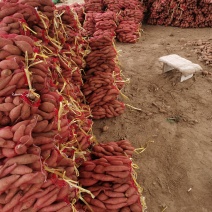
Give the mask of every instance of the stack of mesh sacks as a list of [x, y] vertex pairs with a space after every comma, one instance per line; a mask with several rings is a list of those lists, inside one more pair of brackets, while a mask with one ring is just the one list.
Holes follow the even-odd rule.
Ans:
[[85, 211], [90, 211], [91, 209], [95, 212], [105, 212], [109, 211], [116, 212], [142, 212], [143, 210], [142, 203], [143, 205], [143, 200], [141, 194], [141, 188], [137, 185], [136, 180], [135, 173], [133, 167], [132, 162], [130, 158], [132, 155], [134, 149], [131, 145], [128, 140], [121, 140], [121, 141], [105, 143], [106, 144], [98, 144], [94, 146], [91, 152], [90, 159], [85, 162], [81, 165], [79, 169], [80, 173], [80, 182], [83, 187], [92, 192], [95, 197], [93, 198], [88, 194], [84, 194], [83, 198], [89, 204], [84, 207]]
[[142, 5], [140, 1], [136, 0], [128, 0], [130, 1], [124, 0], [120, 0], [122, 1], [116, 0], [115, 1], [109, 0], [103, 0], [105, 8], [116, 13], [117, 15], [117, 20], [118, 26], [116, 30], [117, 38], [120, 42], [129, 43], [134, 43], [139, 39], [140, 35], [141, 25], [143, 18], [144, 7]]
[[83, 28], [84, 28], [86, 32], [85, 32], [84, 36], [89, 37], [93, 36], [94, 32], [96, 31], [95, 28], [95, 22], [94, 17], [96, 13], [103, 13], [103, 5], [102, 0], [86, 0], [85, 3], [85, 11], [86, 15], [85, 16], [85, 20], [83, 24]]
[[87, 55], [86, 60], [86, 66], [84, 80], [83, 90], [82, 90], [87, 102], [91, 109], [92, 115], [94, 119], [99, 119], [107, 117], [113, 117], [118, 116], [124, 112], [124, 104], [118, 100], [118, 95], [120, 94], [120, 90], [123, 86], [123, 81], [121, 77], [121, 71], [118, 65], [117, 54], [114, 44], [114, 40], [115, 36], [114, 32], [117, 26], [114, 20], [115, 16], [113, 12], [110, 11], [102, 13], [92, 13], [94, 25], [94, 29], [93, 36], [88, 39], [89, 44], [91, 52]]
[[84, 150], [88, 148], [92, 142], [92, 122], [89, 118], [90, 114], [90, 108], [83, 104], [84, 97], [80, 90], [82, 85], [81, 70], [84, 66], [84, 57], [86, 53], [87, 43], [80, 34], [75, 15], [66, 7], [56, 9], [51, 0], [23, 1], [9, 0], [0, 3], [0, 46], [1, 50], [0, 57], [0, 171], [0, 211], [40, 211], [59, 211], [68, 212], [80, 210], [79, 198], [82, 191], [86, 191], [79, 186], [76, 169], [81, 162], [85, 160]]
[[162, 25], [180, 27], [186, 28], [191, 27], [212, 27], [212, 1], [210, 0], [204, 0], [200, 1], [192, 0], [171, 0], [167, 1], [161, 0], [157, 0], [150, 4], [149, 5], [147, 16], [147, 24]]
[[[133, 43], [137, 41], [139, 39], [140, 35], [141, 23], [143, 19], [143, 16], [144, 8], [139, 0], [132, 0], [128, 1], [124, 0], [118, 1], [119, 0], [112, 1], [114, 0], [99, 0], [91, 1], [93, 0], [88, 0], [86, 1], [85, 2], [85, 7], [86, 15], [85, 20], [84, 27], [87, 31], [87, 35], [90, 36], [95, 32], [95, 22], [94, 20], [95, 12], [107, 13], [109, 11], [114, 12], [115, 16], [114, 21], [116, 22], [117, 26], [115, 33], [117, 34], [117, 38], [120, 42]], [[105, 23], [105, 28], [106, 26], [109, 30], [111, 26], [107, 23], [107, 26]]]

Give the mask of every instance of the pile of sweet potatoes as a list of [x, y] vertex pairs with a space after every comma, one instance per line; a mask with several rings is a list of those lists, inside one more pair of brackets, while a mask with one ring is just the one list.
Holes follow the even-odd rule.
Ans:
[[99, 12], [103, 11], [103, 4], [102, 0], [86, 0], [84, 1], [85, 3], [85, 12]]
[[210, 27], [212, 26], [212, 22], [210, 16], [212, 8], [212, 4], [210, 0], [203, 1], [189, 0], [171, 0], [167, 1], [161, 0], [157, 0], [152, 3], [153, 4], [148, 3], [148, 1], [144, 2], [148, 5], [147, 20], [147, 24], [162, 25], [180, 27], [186, 28], [191, 27]]
[[[124, 104], [118, 101], [119, 89], [121, 89], [123, 85], [120, 74], [120, 69], [117, 65], [116, 59], [117, 53], [115, 49], [113, 44], [114, 38], [110, 31], [105, 30], [104, 34], [92, 37], [89, 40], [89, 45], [91, 49], [91, 53], [88, 54], [86, 58], [86, 66], [84, 80], [84, 84], [82, 90], [87, 102], [91, 108], [92, 114], [94, 119], [98, 119], [106, 117], [114, 117], [119, 115], [124, 112]], [[118, 84], [115, 83], [118, 82]]]
[[[1, 8], [10, 8], [16, 4], [18, 10], [13, 10], [0, 22], [22, 23], [16, 31], [1, 30], [0, 41], [1, 54], [0, 63], [0, 159], [0, 211], [72, 211], [80, 190], [78, 183], [75, 166], [84, 158], [82, 151], [87, 149], [92, 141], [92, 122], [89, 118], [91, 109], [82, 102], [83, 97], [80, 88], [82, 81], [80, 70], [83, 66], [83, 58], [87, 44], [77, 31], [76, 20], [66, 18], [65, 14], [70, 11], [66, 8], [54, 11], [61, 16], [54, 16], [54, 23], [49, 20], [50, 14], [46, 14], [40, 11], [40, 6], [36, 6], [37, 10], [31, 5], [21, 3], [8, 2], [2, 3]], [[59, 23], [61, 28], [71, 27], [76, 32], [74, 42], [68, 36], [58, 37], [52, 35]], [[36, 15], [32, 22], [24, 19], [29, 14], [19, 9], [23, 6], [31, 9], [31, 16]], [[48, 0], [46, 6], [52, 5], [52, 1]], [[20, 11], [19, 19], [14, 19], [17, 15]], [[74, 13], [69, 16], [74, 18]], [[65, 31], [71, 35], [74, 33]], [[27, 32], [26, 36], [21, 34]], [[64, 9], [67, 11], [62, 14]], [[3, 9], [2, 13], [7, 11]]]
[[[132, 0], [128, 1], [124, 0], [120, 1], [113, 1], [109, 0], [99, 1], [101, 0], [93, 1], [89, 0], [85, 2], [86, 14], [85, 18], [84, 27], [87, 32], [86, 36], [93, 36], [94, 32], [98, 35], [102, 34], [105, 29], [112, 32], [114, 35], [117, 34], [117, 39], [122, 42], [133, 43], [137, 41], [140, 36], [140, 32], [141, 24], [143, 17], [144, 8], [139, 0]], [[91, 7], [92, 4], [95, 7]]]
[[198, 60], [205, 63], [206, 65], [211, 66], [212, 66], [212, 42], [211, 44], [210, 40], [206, 41], [202, 40], [197, 40], [199, 41], [195, 41], [186, 43], [186, 46], [191, 46], [195, 49], [195, 53], [196, 52], [198, 56]]
[[[95, 145], [91, 151], [91, 155], [91, 159], [84, 162], [79, 168], [80, 176], [79, 180], [81, 185], [85, 188], [92, 192], [95, 197], [94, 199], [88, 194], [83, 195], [84, 200], [89, 203], [89, 207], [85, 205], [86, 212], [90, 207], [94, 211], [100, 211], [105, 212], [109, 211], [118, 212], [130, 211], [137, 212], [142, 212], [142, 207], [139, 190], [134, 181], [132, 163], [131, 159], [124, 155], [125, 151], [124, 152], [125, 147], [133, 149], [133, 148], [128, 141], [119, 141], [118, 143], [122, 144], [122, 148], [117, 145], [116, 142], [110, 142], [106, 144], [102, 145]], [[121, 154], [114, 157], [113, 150]], [[98, 151], [101, 155], [96, 156]], [[94, 154], [95, 156], [95, 158], [92, 157]], [[110, 145], [113, 144], [113, 147]]]
[[[3, 0], [3, 2], [6, 2], [15, 3], [14, 5], [14, 7], [16, 3], [17, 7], [22, 7], [23, 5], [28, 6], [30, 7], [28, 8], [34, 8], [36, 7], [38, 11], [40, 11], [50, 19], [53, 18], [54, 15], [53, 14], [55, 7], [52, 1], [46, 0]], [[30, 22], [31, 20], [32, 19], [33, 19], [31, 16]], [[29, 21], [28, 19], [27, 22]], [[36, 14], [35, 12], [34, 14]]]
[[139, 39], [140, 35], [140, 31], [141, 25], [143, 18], [144, 7], [142, 6], [141, 2], [137, 0], [133, 0], [127, 1], [126, 0], [118, 1], [104, 0], [104, 6], [110, 10], [117, 13], [117, 28], [116, 30], [117, 38], [120, 42], [133, 43], [137, 41]]

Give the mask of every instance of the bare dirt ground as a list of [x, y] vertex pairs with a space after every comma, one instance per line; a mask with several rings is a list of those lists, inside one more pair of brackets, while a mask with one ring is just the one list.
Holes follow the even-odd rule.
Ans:
[[[127, 107], [125, 114], [120, 117], [96, 121], [94, 125], [94, 133], [99, 142], [103, 142], [117, 140], [124, 138], [129, 139], [136, 148], [142, 147], [149, 141], [154, 141], [154, 143], [149, 143], [147, 148], [142, 154], [134, 155], [134, 162], [140, 167], [137, 171], [138, 175], [138, 182], [144, 188], [143, 195], [145, 196], [148, 209], [147, 212], [207, 212], [212, 211], [212, 138], [212, 78], [210, 75], [206, 76], [198, 75], [184, 82], [180, 82], [180, 74], [175, 71], [162, 74], [162, 69], [158, 59], [161, 56], [173, 53], [177, 54], [201, 65], [205, 70], [210, 71], [210, 68], [199, 62], [193, 48], [184, 46], [187, 41], [194, 41], [200, 39], [206, 40], [212, 37], [212, 29], [182, 29], [178, 28], [143, 25], [144, 32], [139, 42], [135, 44], [127, 44], [115, 43], [119, 52], [119, 59], [124, 75], [131, 80], [130, 84], [127, 84], [123, 90], [124, 94], [129, 97], [130, 101], [124, 100], [126, 103], [138, 108], [142, 108], [142, 111], [133, 110]], [[109, 127], [108, 132], [102, 132], [102, 127], [106, 125]]]

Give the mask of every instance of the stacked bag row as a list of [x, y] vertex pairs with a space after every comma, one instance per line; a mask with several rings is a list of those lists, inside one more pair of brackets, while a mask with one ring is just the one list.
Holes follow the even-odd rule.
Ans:
[[[162, 25], [180, 27], [186, 28], [190, 27], [212, 27], [212, 16], [211, 12], [212, 8], [212, 2], [209, 0], [200, 1], [192, 0], [177, 0], [171, 1], [157, 0], [153, 2], [152, 1], [148, 1], [144, 2], [148, 5], [147, 19], [147, 23], [149, 24], [158, 25]], [[152, 4], [150, 3], [148, 2], [152, 2]]]
[[[90, 160], [85, 161], [79, 168], [80, 176], [80, 182], [83, 187], [92, 192], [95, 197], [94, 198], [88, 194], [83, 194], [84, 201], [89, 204], [84, 206], [85, 211], [94, 210], [92, 211], [105, 212], [109, 211], [118, 212], [130, 211], [133, 212], [143, 212], [142, 202], [143, 203], [142, 197], [141, 199], [140, 189], [137, 185], [132, 164], [130, 157], [132, 156], [129, 151], [129, 148], [132, 152], [134, 148], [130, 145], [129, 141], [122, 140], [117, 142], [110, 142], [103, 145], [96, 144], [91, 152], [91, 156]], [[96, 152], [101, 153], [101, 155], [97, 155]], [[123, 144], [120, 147], [119, 144]], [[113, 154], [118, 153], [119, 155]]]
[[[118, 95], [120, 94], [120, 90], [123, 86], [123, 81], [121, 77], [121, 71], [118, 65], [117, 60], [117, 54], [116, 50], [114, 46], [114, 39], [115, 35], [114, 32], [116, 25], [114, 21], [114, 13], [110, 11], [103, 13], [91, 13], [94, 17], [95, 26], [93, 36], [88, 39], [89, 44], [91, 52], [87, 55], [86, 60], [86, 66], [84, 80], [84, 84], [82, 90], [87, 102], [91, 108], [93, 119], [99, 119], [107, 117], [113, 117], [118, 116], [124, 112], [124, 104], [118, 100]], [[111, 26], [108, 28], [109, 24]]]
[[[115, 31], [114, 31], [117, 35], [117, 39], [122, 42], [133, 43], [137, 41], [139, 39], [140, 35], [141, 23], [143, 19], [143, 15], [144, 9], [140, 1], [136, 0], [132, 0], [128, 1], [124, 0], [120, 1], [102, 0], [88, 0], [86, 1], [85, 2], [85, 7], [86, 15], [85, 19], [84, 28], [88, 31], [87, 35], [92, 36], [95, 31], [95, 18], [93, 18], [97, 15], [94, 13], [106, 13], [105, 16], [107, 16], [108, 12], [112, 12], [114, 13], [114, 17], [111, 21], [115, 21], [117, 27]], [[100, 24], [104, 24], [105, 28], [113, 30], [114, 27], [113, 24], [108, 22], [108, 20], [104, 20], [105, 23]]]
[[[61, 129], [58, 131], [56, 112], [58, 101], [54, 102], [45, 97], [48, 96], [57, 97], [57, 92], [45, 91], [45, 92], [34, 90], [34, 85], [40, 77], [39, 73], [48, 65], [40, 60], [39, 67], [33, 59], [33, 52], [28, 60], [19, 60], [19, 62], [13, 59], [3, 59], [1, 62], [1, 83], [4, 79], [4, 72], [7, 72], [7, 79], [11, 78], [9, 85], [1, 89], [1, 115], [4, 121], [0, 130], [1, 146], [1, 157], [0, 161], [1, 165], [0, 171], [1, 193], [1, 198], [0, 207], [1, 211], [21, 211], [33, 209], [35, 211], [45, 211], [48, 207], [59, 206], [58, 210], [61, 208], [66, 207], [68, 203], [64, 203], [63, 199], [69, 196], [73, 190], [69, 186], [64, 195], [63, 188], [55, 184], [52, 180], [52, 174], [46, 170], [53, 169], [58, 166], [63, 174], [71, 168], [70, 179], [76, 176], [72, 159], [67, 158], [62, 155], [57, 147], [60, 142], [56, 137], [62, 138], [66, 136], [66, 131], [67, 119], [64, 117], [61, 118]], [[26, 41], [30, 37], [16, 35], [3, 36], [10, 44], [5, 43], [3, 47], [10, 45], [10, 49], [14, 55], [25, 57], [29, 54], [25, 47], [27, 43], [32, 49], [35, 47]], [[36, 74], [29, 75], [30, 70], [37, 70]], [[15, 45], [18, 38], [22, 45]], [[64, 180], [64, 186], [67, 184]], [[59, 195], [62, 191], [62, 196]]]
[[[77, 26], [73, 26], [74, 21], [64, 15], [70, 15], [68, 8], [57, 11], [51, 1], [47, 1], [11, 1], [1, 2], [1, 11], [4, 15], [1, 19], [0, 25], [8, 24], [1, 29], [0, 42], [1, 53], [0, 64], [0, 70], [1, 74], [0, 81], [0, 174], [0, 211], [63, 211], [71, 212], [78, 207], [78, 198], [83, 189], [79, 187], [76, 169], [78, 163], [85, 159], [82, 150], [86, 150], [92, 141], [92, 122], [89, 118], [90, 114], [90, 108], [83, 104], [83, 96], [80, 90], [82, 84], [81, 71], [86, 45], [83, 38], [77, 35]], [[71, 26], [70, 36], [51, 33], [59, 26], [67, 30]], [[66, 52], [61, 57], [61, 51]], [[15, 22], [18, 27], [14, 30]], [[75, 62], [69, 63], [70, 59]]]
[[123, 0], [119, 1], [119, 0], [114, 1], [108, 0], [103, 0], [104, 4], [104, 7], [111, 11], [115, 12], [117, 15], [117, 25], [116, 34], [117, 38], [120, 42], [127, 43], [135, 43], [139, 38], [140, 37], [141, 25], [143, 19], [144, 7], [143, 7], [141, 2], [137, 0], [129, 0], [131, 1]]

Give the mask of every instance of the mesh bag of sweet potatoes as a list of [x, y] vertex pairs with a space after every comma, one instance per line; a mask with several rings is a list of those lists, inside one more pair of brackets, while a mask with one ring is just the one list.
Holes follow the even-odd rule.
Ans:
[[98, 144], [94, 146], [91, 152], [91, 159], [86, 161], [81, 165], [79, 169], [80, 175], [80, 181], [81, 185], [93, 193], [94, 197], [88, 194], [83, 195], [85, 205], [84, 208], [86, 212], [92, 210], [95, 212], [100, 211], [104, 212], [109, 211], [124, 212], [126, 211], [139, 212], [143, 211], [142, 206], [143, 201], [141, 194], [141, 188], [137, 185], [135, 177], [135, 173], [133, 167], [132, 160], [128, 157], [131, 157], [134, 149], [131, 145], [128, 140], [123, 140], [115, 142], [110, 142], [103, 144]]
[[[0, 61], [0, 69], [1, 73], [0, 82], [1, 86], [0, 95], [0, 112], [1, 116], [0, 143], [0, 178], [1, 192], [0, 205], [1, 211], [13, 211], [14, 209], [18, 211], [44, 211], [53, 210], [58, 211], [62, 210], [73, 211], [69, 204], [76, 201], [80, 188], [78, 184], [75, 169], [75, 160], [72, 158], [78, 158], [76, 148], [86, 149], [89, 145], [88, 141], [90, 137], [88, 133], [92, 123], [88, 122], [87, 116], [81, 117], [83, 113], [77, 115], [82, 118], [79, 122], [85, 120], [83, 125], [71, 125], [68, 116], [73, 119], [73, 111], [71, 107], [66, 106], [66, 101], [61, 94], [56, 91], [55, 85], [50, 83], [52, 78], [50, 70], [51, 63], [47, 61], [45, 62], [35, 57], [34, 50], [35, 48], [33, 40], [25, 35], [6, 35], [1, 38], [1, 48], [13, 55], [12, 59], [7, 56]], [[73, 142], [66, 142], [69, 140]]]
[[[82, 189], [78, 184], [76, 172], [76, 165], [82, 158], [81, 150], [85, 150], [90, 144], [92, 122], [88, 119], [90, 113], [86, 106], [82, 104], [80, 100], [75, 93], [77, 88], [79, 89], [79, 82], [72, 84], [74, 79], [70, 77], [62, 82], [64, 86], [63, 88], [54, 83], [56, 80], [59, 72], [55, 70], [53, 61], [57, 61], [57, 69], [64, 70], [67, 64], [61, 63], [57, 58], [57, 54], [52, 54], [52, 51], [58, 52], [58, 43], [63, 44], [64, 40], [56, 41], [56, 37], [48, 38], [52, 26], [46, 14], [36, 11], [32, 5], [27, 5], [36, 15], [34, 23], [30, 22], [21, 16], [31, 37], [16, 34], [25, 34], [25, 30], [22, 31], [18, 30], [12, 35], [10, 29], [1, 35], [0, 44], [1, 51], [0, 68], [1, 75], [0, 80], [0, 115], [1, 121], [0, 138], [0, 211], [73, 211], [77, 206], [76, 202]], [[69, 52], [74, 51], [73, 58], [79, 55], [76, 50], [77, 45], [71, 48], [65, 47]], [[10, 12], [10, 16], [20, 11], [14, 8], [13, 12]], [[12, 6], [13, 3], [5, 3], [6, 6]], [[16, 1], [17, 8], [22, 7]], [[14, 23], [20, 20], [12, 19]], [[75, 67], [81, 67], [76, 64], [75, 58]], [[79, 75], [75, 75], [75, 80], [78, 76]]]
[[103, 35], [95, 36], [89, 39], [89, 44], [91, 49], [91, 53], [85, 58], [87, 67], [85, 70], [84, 83], [82, 90], [89, 105], [91, 109], [92, 115], [94, 119], [98, 119], [106, 117], [111, 117], [118, 116], [124, 112], [125, 107], [123, 103], [118, 100], [118, 95], [120, 94], [120, 90], [123, 86], [124, 82], [121, 77], [121, 71], [117, 63], [116, 56], [117, 58], [117, 53], [114, 47], [113, 41], [114, 39], [110, 32], [105, 32]]
[[211, 17], [212, 3], [210, 0], [199, 1], [193, 0], [180, 0], [182, 1], [177, 0], [169, 1], [158, 0], [156, 1], [155, 1], [151, 4], [149, 4], [148, 11], [147, 23], [152, 24], [180, 27], [186, 28], [190, 27], [191, 28], [196, 27], [200, 28], [201, 27], [211, 27], [212, 25]]

